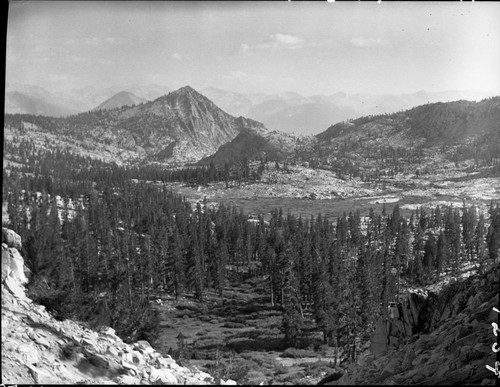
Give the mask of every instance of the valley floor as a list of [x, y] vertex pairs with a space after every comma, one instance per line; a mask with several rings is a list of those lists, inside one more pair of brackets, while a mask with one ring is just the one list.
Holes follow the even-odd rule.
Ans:
[[215, 206], [221, 203], [235, 205], [242, 208], [246, 214], [263, 214], [266, 219], [272, 209], [282, 207], [284, 213], [289, 212], [298, 216], [308, 217], [319, 213], [332, 217], [341, 216], [345, 212], [360, 210], [362, 216], [368, 215], [370, 207], [376, 212], [382, 212], [384, 205], [389, 211], [398, 203], [402, 212], [408, 215], [419, 207], [433, 208], [439, 205], [452, 205], [456, 207], [462, 207], [464, 203], [468, 206], [484, 207], [492, 201], [500, 200], [500, 179], [495, 177], [481, 177], [477, 174], [469, 173], [456, 169], [430, 175], [408, 175], [398, 174], [393, 177], [382, 179], [378, 182], [363, 182], [359, 179], [343, 180], [337, 178], [333, 172], [319, 169], [312, 169], [300, 166], [291, 167], [289, 173], [272, 169], [265, 172], [260, 182], [250, 183], [232, 181], [227, 189], [225, 182], [211, 183], [207, 186], [192, 187], [179, 183], [166, 184], [170, 189], [181, 194], [194, 204], [206, 199], [209, 204]]
[[[328, 373], [335, 369], [333, 348], [321, 346], [322, 332], [314, 332], [315, 326], [312, 317], [306, 311], [305, 316], [309, 327], [304, 334], [304, 344], [307, 349], [287, 348], [283, 341], [284, 336], [280, 329], [282, 322], [282, 313], [279, 306], [272, 306], [262, 279], [250, 279], [225, 287], [223, 303], [215, 292], [207, 292], [205, 303], [201, 304], [188, 297], [183, 297], [176, 301], [173, 297], [162, 295], [163, 304], [157, 306], [160, 316], [160, 333], [157, 340], [153, 345], [165, 355], [169, 353], [178, 358], [181, 365], [193, 365], [217, 378], [236, 380], [240, 384], [316, 384]], [[181, 333], [184, 337], [182, 345], [178, 337]]]

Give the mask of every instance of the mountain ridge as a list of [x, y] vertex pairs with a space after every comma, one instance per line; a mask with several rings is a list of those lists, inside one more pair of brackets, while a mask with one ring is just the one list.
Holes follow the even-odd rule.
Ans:
[[385, 126], [384, 130], [378, 130], [377, 135], [387, 134], [391, 132], [398, 134], [405, 133], [407, 142], [414, 141], [423, 141], [430, 145], [440, 145], [444, 142], [451, 144], [472, 139], [482, 139], [486, 136], [493, 136], [493, 139], [497, 139], [500, 119], [500, 95], [475, 102], [462, 100], [450, 102], [440, 102], [425, 104], [400, 112], [389, 114], [362, 117], [333, 125], [315, 136], [322, 142], [345, 141], [355, 136], [367, 136], [377, 126]]

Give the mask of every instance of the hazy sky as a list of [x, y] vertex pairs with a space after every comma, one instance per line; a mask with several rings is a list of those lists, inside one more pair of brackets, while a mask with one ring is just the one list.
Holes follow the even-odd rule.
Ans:
[[173, 89], [186, 85], [199, 89], [211, 86], [233, 91], [272, 93], [286, 91], [295, 91], [305, 95], [332, 94], [339, 91], [383, 94], [388, 93], [409, 93], [418, 91], [485, 90], [500, 95], [500, 2], [494, 2], [281, 2], [61, 1], [11, 1], [9, 9], [6, 64], [6, 82], [35, 84], [53, 91], [66, 91], [87, 86], [102, 87], [131, 84], [161, 84]]

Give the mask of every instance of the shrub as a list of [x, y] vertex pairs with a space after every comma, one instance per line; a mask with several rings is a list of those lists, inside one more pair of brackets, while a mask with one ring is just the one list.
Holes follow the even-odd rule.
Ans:
[[285, 374], [288, 372], [287, 367], [286, 367], [282, 364], [279, 362], [275, 361], [274, 364], [274, 375], [280, 375]]

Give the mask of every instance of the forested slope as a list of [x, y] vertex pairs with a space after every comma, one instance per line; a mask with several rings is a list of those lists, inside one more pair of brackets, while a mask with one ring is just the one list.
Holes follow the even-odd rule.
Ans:
[[[61, 318], [71, 316], [113, 326], [123, 338], [147, 338], [155, 332], [156, 320], [148, 302], [150, 296], [163, 292], [178, 295], [191, 292], [202, 303], [207, 289], [217, 290], [223, 298], [230, 268], [249, 266], [250, 262], [257, 268], [250, 275], [266, 278], [270, 302], [283, 307], [283, 331], [290, 346], [300, 342], [303, 305], [312, 304], [316, 325], [324, 334], [324, 342], [351, 347], [350, 357], [356, 358], [355, 337], [368, 339], [370, 330], [396, 292], [396, 280], [390, 271], [395, 268], [404, 282], [420, 286], [437, 282], [445, 275], [459, 276], [464, 265], [472, 263], [480, 272], [498, 259], [500, 231], [500, 207], [493, 202], [485, 213], [478, 207], [438, 207], [430, 212], [420, 208], [409, 219], [402, 216], [398, 207], [380, 214], [372, 212], [364, 219], [355, 210], [336, 219], [329, 219], [319, 214], [315, 217], [302, 218], [274, 210], [268, 223], [260, 215], [256, 221], [249, 221], [247, 215], [235, 208], [221, 205], [214, 207], [199, 202], [194, 208], [183, 198], [165, 189], [162, 185], [128, 179], [125, 171], [116, 166], [99, 165], [99, 171], [89, 175], [81, 172], [90, 169], [87, 160], [62, 153], [40, 153], [38, 162], [25, 167], [24, 173], [4, 171], [3, 201], [7, 206], [12, 228], [24, 239], [23, 253], [34, 276], [30, 289], [32, 295]], [[66, 161], [53, 164], [59, 158]]]

